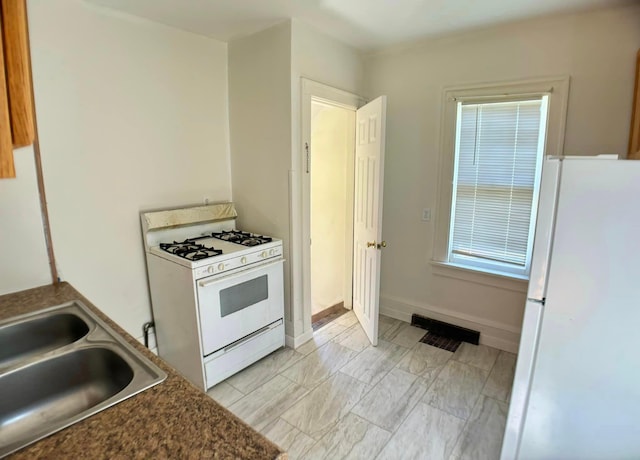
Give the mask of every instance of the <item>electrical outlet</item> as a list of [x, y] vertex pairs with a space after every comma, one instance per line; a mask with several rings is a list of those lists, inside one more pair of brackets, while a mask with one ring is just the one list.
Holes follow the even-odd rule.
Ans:
[[431, 219], [431, 209], [429, 208], [424, 208], [422, 212], [422, 221], [425, 222], [429, 222]]

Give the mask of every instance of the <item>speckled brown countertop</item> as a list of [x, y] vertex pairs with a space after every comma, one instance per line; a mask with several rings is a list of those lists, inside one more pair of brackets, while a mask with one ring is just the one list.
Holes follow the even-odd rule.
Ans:
[[288, 456], [276, 446], [218, 404], [126, 333], [66, 282], [11, 294], [0, 296], [0, 320], [79, 299], [92, 309], [112, 327], [169, 375], [165, 381], [147, 390], [23, 449], [8, 457], [13, 459], [66, 458], [116, 459], [122, 458], [239, 459], [274, 459], [285, 460]]

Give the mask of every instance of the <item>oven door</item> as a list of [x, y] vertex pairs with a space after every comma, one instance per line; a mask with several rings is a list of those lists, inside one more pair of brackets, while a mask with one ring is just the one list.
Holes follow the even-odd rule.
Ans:
[[202, 339], [203, 353], [206, 356], [282, 318], [284, 313], [283, 284], [283, 260], [280, 260], [242, 271], [226, 275], [209, 277], [197, 281], [198, 304]]

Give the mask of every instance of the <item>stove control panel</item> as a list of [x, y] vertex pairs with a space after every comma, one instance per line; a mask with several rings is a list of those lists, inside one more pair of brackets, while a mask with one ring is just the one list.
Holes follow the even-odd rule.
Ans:
[[267, 249], [259, 249], [241, 256], [234, 257], [226, 260], [223, 262], [216, 262], [212, 261], [212, 263], [195, 269], [194, 274], [196, 279], [219, 274], [242, 267], [247, 266], [273, 258], [277, 258], [282, 256], [282, 245]]

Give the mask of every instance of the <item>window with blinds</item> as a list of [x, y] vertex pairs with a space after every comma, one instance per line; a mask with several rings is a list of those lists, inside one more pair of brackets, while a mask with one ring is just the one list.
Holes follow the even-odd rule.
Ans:
[[545, 130], [547, 119], [547, 95], [523, 100], [497, 101], [466, 101], [457, 103], [457, 115], [452, 207], [449, 246], [449, 262], [527, 276], [529, 268], [545, 139]]

